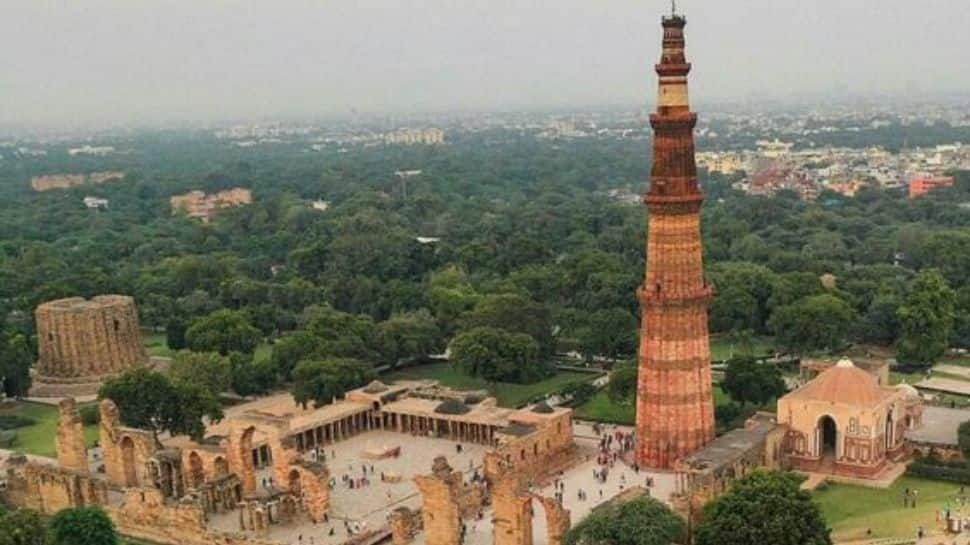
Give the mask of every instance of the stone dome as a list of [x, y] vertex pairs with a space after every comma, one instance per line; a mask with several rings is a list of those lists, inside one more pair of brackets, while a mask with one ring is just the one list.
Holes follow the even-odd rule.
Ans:
[[887, 391], [880, 387], [876, 378], [865, 371], [857, 367], [848, 359], [842, 359], [834, 366], [824, 371], [815, 378], [790, 395], [795, 398], [806, 401], [819, 401], [857, 406], [873, 406], [881, 402], [887, 395]]

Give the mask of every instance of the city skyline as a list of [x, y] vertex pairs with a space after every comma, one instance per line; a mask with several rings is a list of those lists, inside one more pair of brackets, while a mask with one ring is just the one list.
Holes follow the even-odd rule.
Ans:
[[[75, 126], [102, 123], [147, 123], [192, 120], [343, 115], [351, 112], [401, 114], [454, 110], [504, 110], [652, 104], [644, 61], [659, 35], [653, 24], [671, 5], [663, 0], [648, 3], [620, 0], [606, 4], [536, 2], [528, 5], [505, 0], [488, 3], [432, 1], [404, 6], [378, 0], [359, 7], [347, 2], [289, 2], [285, 8], [257, 2], [169, 2], [164, 6], [101, 0], [78, 6], [19, 1], [5, 3], [0, 20], [0, 85], [4, 98], [0, 108], [0, 124]], [[741, 101], [754, 98], [793, 99], [808, 96], [921, 96], [963, 92], [970, 87], [970, 75], [957, 69], [968, 44], [959, 24], [970, 14], [970, 5], [936, 0], [920, 4], [867, 0], [844, 5], [828, 0], [808, 4], [791, 1], [761, 3], [745, 0], [727, 4], [682, 0], [678, 7], [691, 21], [699, 90], [694, 102]]]

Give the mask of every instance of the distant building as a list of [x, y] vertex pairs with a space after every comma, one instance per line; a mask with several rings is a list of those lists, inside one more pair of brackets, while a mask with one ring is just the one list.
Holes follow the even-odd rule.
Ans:
[[85, 184], [98, 184], [110, 181], [120, 180], [126, 175], [122, 172], [108, 171], [85, 174], [80, 173], [66, 174], [56, 174], [36, 176], [31, 179], [31, 186], [36, 191], [46, 191], [54, 189], [65, 189]]
[[331, 204], [330, 201], [320, 200], [316, 200], [311, 203], [311, 207], [315, 210], [320, 211], [327, 211], [330, 207]]
[[84, 205], [89, 209], [108, 209], [109, 202], [107, 199], [90, 196], [88, 196], [83, 199]]
[[769, 158], [778, 158], [789, 154], [794, 145], [793, 143], [783, 142], [777, 139], [773, 140], [774, 141], [759, 140], [756, 144], [762, 156]]
[[69, 155], [73, 156], [80, 155], [93, 155], [104, 156], [115, 152], [115, 148], [112, 146], [99, 146], [95, 147], [87, 145], [79, 148], [72, 148], [68, 150]]
[[955, 183], [955, 179], [951, 176], [937, 176], [925, 174], [921, 174], [911, 178], [908, 185], [909, 193], [909, 198], [915, 198], [936, 189], [944, 187], [950, 187]]
[[415, 145], [415, 144], [434, 145], [444, 143], [444, 130], [432, 127], [423, 129], [403, 129], [384, 134], [383, 139], [385, 143], [390, 144]]
[[181, 211], [190, 217], [200, 219], [204, 222], [208, 223], [219, 209], [252, 203], [252, 195], [251, 190], [239, 187], [211, 194], [207, 194], [198, 190], [170, 197], [170, 203], [174, 214]]

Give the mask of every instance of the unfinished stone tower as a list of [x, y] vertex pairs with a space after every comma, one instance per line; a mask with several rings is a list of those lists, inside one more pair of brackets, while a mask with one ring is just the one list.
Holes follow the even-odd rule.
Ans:
[[141, 339], [137, 314], [133, 298], [119, 295], [105, 295], [86, 300], [79, 297], [56, 300], [42, 304], [36, 310], [36, 316], [39, 353], [31, 395], [38, 397], [82, 396], [95, 394], [105, 378], [122, 372], [132, 367], [146, 363], [148, 358]]
[[641, 310], [638, 393], [636, 423], [637, 436], [636, 460], [642, 467], [671, 468], [675, 461], [699, 449], [715, 437], [707, 309], [713, 291], [704, 278], [700, 225], [700, 212], [703, 196], [699, 187], [695, 161], [693, 131], [697, 118], [689, 107], [687, 77], [692, 65], [685, 58], [684, 17], [676, 13], [663, 19], [663, 52], [656, 69], [659, 79], [658, 108], [649, 118], [655, 134], [650, 188], [644, 199], [649, 212], [646, 273], [638, 294]]

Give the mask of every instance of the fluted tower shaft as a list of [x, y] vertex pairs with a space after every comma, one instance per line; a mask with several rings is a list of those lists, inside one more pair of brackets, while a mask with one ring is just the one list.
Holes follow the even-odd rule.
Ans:
[[686, 61], [684, 31], [687, 19], [678, 15], [663, 18], [663, 54], [655, 69], [659, 77], [658, 109], [650, 118], [655, 135], [650, 188], [644, 198], [648, 211], [647, 261], [644, 282], [638, 290], [641, 313], [638, 387], [636, 460], [642, 467], [671, 468], [675, 461], [700, 448], [714, 438], [714, 423], [707, 313], [712, 291], [704, 279], [700, 226], [700, 212], [703, 196], [698, 185], [694, 149], [693, 131], [697, 118], [689, 107], [687, 77], [692, 66]]

